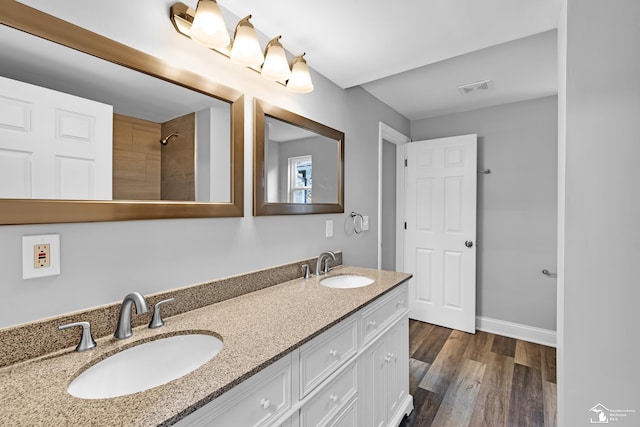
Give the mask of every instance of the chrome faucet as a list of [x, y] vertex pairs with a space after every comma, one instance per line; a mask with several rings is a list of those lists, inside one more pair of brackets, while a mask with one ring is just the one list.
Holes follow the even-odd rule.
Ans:
[[321, 253], [318, 258], [317, 260], [315, 273], [316, 275], [320, 275], [328, 272], [328, 263], [325, 263], [325, 267], [323, 270], [322, 266], [322, 262], [325, 257], [331, 257], [334, 261], [336, 260], [336, 256], [334, 252], [330, 251], [326, 251], [322, 253]]
[[132, 292], [124, 297], [121, 307], [117, 327], [114, 336], [117, 339], [124, 339], [133, 336], [131, 325], [131, 317], [132, 305], [135, 304], [137, 314], [146, 313], [149, 309], [148, 305], [144, 297], [139, 292]]

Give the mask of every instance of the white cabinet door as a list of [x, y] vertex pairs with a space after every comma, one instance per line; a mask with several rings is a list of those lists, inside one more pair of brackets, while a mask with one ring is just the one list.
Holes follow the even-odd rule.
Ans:
[[112, 200], [112, 154], [113, 108], [109, 105], [9, 79], [0, 76], [0, 198], [10, 198]]
[[409, 376], [408, 367], [409, 363], [408, 346], [408, 319], [405, 317], [387, 332], [386, 336], [387, 352], [384, 359], [387, 363], [386, 370], [386, 389], [387, 393], [385, 407], [387, 410], [387, 421], [389, 422], [395, 418], [402, 419], [403, 413], [399, 414], [397, 413], [404, 410], [403, 404], [408, 396], [409, 380]]
[[385, 359], [387, 352], [386, 334], [381, 336], [366, 350], [361, 359], [363, 383], [360, 395], [362, 406], [364, 425], [369, 426], [381, 427], [386, 425], [386, 364]]
[[386, 352], [384, 360], [386, 364], [386, 396], [385, 407], [387, 410], [387, 419], [397, 410], [400, 400], [400, 367], [398, 351], [399, 335], [399, 323], [387, 333]]
[[406, 316], [399, 320], [387, 331], [374, 342], [364, 353], [361, 360], [363, 381], [360, 396], [363, 408], [361, 413], [364, 421], [363, 425], [381, 427], [385, 426], [398, 425], [404, 414], [408, 398], [409, 378], [408, 365], [409, 361], [408, 352], [408, 321]]

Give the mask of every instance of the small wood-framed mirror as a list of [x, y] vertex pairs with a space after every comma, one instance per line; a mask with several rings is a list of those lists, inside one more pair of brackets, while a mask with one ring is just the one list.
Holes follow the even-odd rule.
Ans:
[[344, 133], [266, 102], [256, 99], [254, 109], [254, 216], [301, 214], [344, 213]]
[[[90, 191], [59, 191], [61, 181], [70, 183], [69, 188], [90, 188], [77, 184], [77, 176], [87, 177], [86, 182], [94, 184], [97, 173], [90, 163], [93, 159], [82, 155], [54, 153], [51, 174], [37, 182], [56, 181], [54, 189], [34, 190], [32, 171], [44, 169], [31, 165], [30, 149], [0, 145], [0, 165], [7, 166], [0, 173], [0, 225], [108, 221], [176, 218], [243, 217], [244, 115], [244, 94], [204, 77], [13, 0], [0, 0], [0, 48], [0, 77], [10, 81], [11, 89], [23, 84], [112, 107], [113, 125], [97, 127], [95, 118], [82, 110], [68, 114], [68, 123], [55, 114], [56, 125], [53, 140], [61, 139], [94, 142], [93, 136], [113, 133], [113, 140], [102, 138], [112, 144], [102, 157], [108, 166], [101, 168], [100, 195]], [[140, 194], [138, 183], [126, 182], [117, 190], [118, 179], [139, 174], [140, 169], [111, 169], [111, 162], [158, 165], [166, 147], [170, 163], [180, 157], [191, 168], [190, 172], [179, 171], [176, 175], [190, 174], [177, 185], [170, 181], [164, 188], [173, 187], [171, 195], [158, 192], [155, 198]], [[147, 164], [135, 157], [149, 153], [134, 149], [125, 153], [117, 136], [138, 125], [139, 121], [128, 127], [132, 118], [164, 126], [144, 142], [160, 153]], [[14, 114], [5, 114], [2, 129], [7, 134], [1, 139], [8, 144], [23, 137], [6, 136], [23, 134], [35, 126], [27, 102], [16, 101], [16, 96], [5, 96], [4, 110]], [[168, 118], [178, 117], [167, 103], [171, 98], [183, 107], [180, 117], [188, 117], [190, 121], [185, 125]], [[184, 139], [194, 143], [208, 142], [180, 152], [176, 151]], [[109, 96], [123, 95], [123, 104], [97, 98], [98, 94]], [[135, 114], [157, 114], [161, 109], [168, 117], [158, 121]], [[151, 174], [160, 186], [160, 171]], [[136, 133], [148, 135], [152, 133], [146, 128]], [[48, 87], [49, 81], [65, 87]], [[88, 94], [76, 92], [86, 86]], [[9, 174], [9, 168], [16, 171], [15, 178]], [[150, 91], [143, 93], [133, 91], [145, 88]], [[202, 177], [204, 184], [192, 183]], [[133, 104], [140, 107], [134, 113]], [[214, 128], [224, 131], [215, 134]], [[27, 81], [28, 77], [41, 81]], [[106, 78], [119, 77], [117, 81]]]

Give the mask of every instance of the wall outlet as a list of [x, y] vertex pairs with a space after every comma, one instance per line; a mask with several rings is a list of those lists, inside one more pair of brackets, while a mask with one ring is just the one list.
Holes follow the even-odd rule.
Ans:
[[50, 244], [38, 244], [34, 246], [34, 268], [50, 267]]
[[23, 279], [27, 279], [57, 275], [60, 275], [60, 238], [59, 234], [53, 234], [49, 235], [23, 236], [22, 240], [23, 266]]
[[333, 220], [329, 219], [325, 221], [325, 234], [327, 238], [333, 237]]
[[362, 218], [362, 231], [368, 231], [369, 229], [369, 216], [365, 215]]

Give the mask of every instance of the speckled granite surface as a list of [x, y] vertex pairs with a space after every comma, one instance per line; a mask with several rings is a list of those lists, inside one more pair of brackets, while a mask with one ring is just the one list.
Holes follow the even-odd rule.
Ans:
[[[170, 425], [200, 407], [289, 352], [311, 339], [409, 278], [407, 274], [352, 267], [338, 267], [329, 274], [357, 274], [373, 278], [375, 282], [371, 285], [354, 289], [334, 289], [321, 286], [317, 277], [293, 280], [190, 311], [167, 319], [164, 327], [152, 330], [142, 327], [135, 328], [133, 337], [127, 340], [119, 341], [109, 337], [98, 339], [98, 347], [91, 352], [79, 353], [70, 348], [0, 369], [0, 425], [15, 426], [100, 426], [115, 425], [138, 426]], [[223, 338], [224, 347], [216, 357], [186, 376], [146, 391], [126, 396], [100, 400], [86, 400], [73, 397], [66, 392], [67, 385], [83, 370], [114, 353], [139, 343], [163, 336], [181, 334], [189, 331], [215, 334]]]
[[[80, 336], [79, 328], [62, 331], [57, 330], [59, 325], [86, 320], [91, 324], [93, 337], [97, 338], [110, 336], [115, 332], [121, 301], [102, 306], [79, 311], [9, 328], [0, 329], [0, 367], [48, 354], [77, 344]], [[167, 298], [175, 298], [174, 302], [165, 305], [162, 309], [163, 317], [169, 317], [232, 298], [302, 276], [301, 265], [308, 264], [315, 270], [316, 257], [292, 263], [277, 266], [261, 270], [170, 290], [145, 296], [150, 305]], [[132, 326], [148, 325], [151, 319], [151, 312], [133, 317]], [[331, 265], [342, 265], [342, 253], [336, 252], [336, 261], [332, 261]]]

